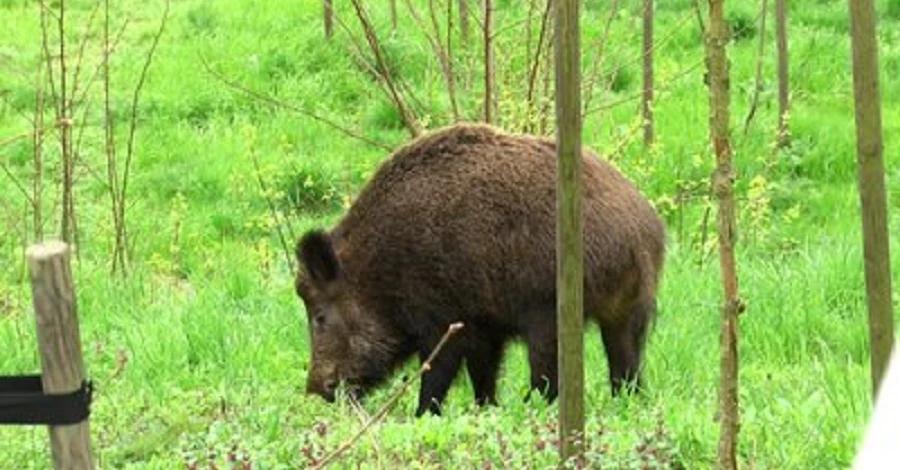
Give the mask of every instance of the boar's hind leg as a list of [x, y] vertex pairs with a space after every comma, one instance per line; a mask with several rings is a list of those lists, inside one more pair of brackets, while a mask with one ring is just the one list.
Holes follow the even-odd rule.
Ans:
[[[419, 404], [415, 416], [422, 416], [426, 411], [436, 415], [441, 415], [441, 406], [454, 379], [460, 368], [463, 356], [462, 351], [458, 343], [448, 342], [431, 363], [431, 367], [422, 377], [419, 398]], [[435, 340], [429, 344], [428, 348], [419, 351], [420, 360], [423, 364], [439, 341]]]
[[618, 324], [601, 324], [600, 329], [608, 360], [612, 395], [617, 397], [627, 387], [639, 391], [642, 385], [641, 378], [641, 365], [646, 334], [651, 319], [655, 310], [655, 300], [649, 300], [635, 303], [625, 321]]
[[484, 340], [473, 345], [466, 358], [466, 367], [473, 386], [476, 404], [480, 406], [491, 405], [496, 405], [496, 383], [503, 351], [503, 341], [492, 342], [488, 340]]

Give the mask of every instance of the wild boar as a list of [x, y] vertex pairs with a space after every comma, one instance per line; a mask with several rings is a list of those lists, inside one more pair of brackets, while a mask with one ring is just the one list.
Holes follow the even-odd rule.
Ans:
[[[496, 404], [496, 383], [505, 345], [512, 339], [523, 339], [527, 346], [532, 390], [538, 389], [550, 403], [557, 397], [556, 248], [556, 146], [553, 140], [529, 135], [514, 135], [483, 124], [458, 124], [431, 132], [399, 148], [380, 166], [339, 223], [328, 232], [318, 227], [304, 234], [295, 247], [299, 265], [294, 287], [307, 312], [311, 344], [311, 359], [306, 391], [332, 401], [341, 381], [358, 397], [380, 384], [398, 366], [414, 355], [424, 361], [452, 322], [462, 321], [466, 327], [444, 347], [422, 379], [416, 417], [428, 411], [436, 415], [460, 367], [465, 363], [478, 405]], [[621, 173], [590, 150], [583, 150], [584, 264], [584, 310], [586, 320], [598, 323], [608, 362], [612, 393], [616, 397], [625, 385], [641, 386], [641, 363], [647, 331], [656, 314], [657, 288], [664, 262], [666, 238], [665, 227], [653, 207]]]

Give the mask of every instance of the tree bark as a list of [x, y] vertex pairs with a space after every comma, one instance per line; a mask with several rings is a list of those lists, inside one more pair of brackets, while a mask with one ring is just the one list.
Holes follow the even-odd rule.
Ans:
[[720, 267], [725, 301], [721, 309], [719, 406], [720, 434], [718, 449], [718, 469], [737, 469], [736, 451], [739, 428], [738, 377], [738, 315], [743, 310], [738, 291], [737, 269], [734, 250], [736, 229], [735, 216], [736, 211], [733, 190], [735, 175], [732, 163], [732, 149], [730, 139], [729, 61], [727, 55], [728, 31], [724, 16], [724, 0], [709, 0], [708, 60], [710, 91], [710, 134], [717, 164], [712, 183], [719, 205], [717, 217]]
[[581, 144], [581, 80], [580, 61], [579, 0], [557, 0], [555, 28], [555, 80], [558, 165], [557, 180], [557, 308], [558, 342], [558, 375], [560, 395], [560, 455], [563, 465], [569, 458], [582, 456], [584, 433], [583, 309], [583, 234]]
[[642, 105], [642, 116], [644, 123], [644, 145], [649, 148], [653, 144], [654, 138], [654, 121], [652, 105], [654, 94], [653, 43], [654, 4], [653, 0], [643, 0], [643, 82]]
[[789, 56], [786, 11], [785, 0], [775, 0], [776, 29], [778, 89], [779, 109], [779, 120], [777, 141], [778, 147], [785, 147], [790, 145], [790, 135], [788, 122], [790, 106], [789, 99]]
[[872, 0], [849, 0], [850, 23], [857, 146], [858, 182], [861, 205], [867, 304], [869, 319], [873, 396], [877, 395], [893, 344], [893, 326], [889, 239], [883, 155], [882, 125], [875, 9]]

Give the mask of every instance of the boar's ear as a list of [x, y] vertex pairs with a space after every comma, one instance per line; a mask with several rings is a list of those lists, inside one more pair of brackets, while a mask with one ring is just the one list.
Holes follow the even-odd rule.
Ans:
[[314, 230], [306, 233], [297, 245], [296, 254], [299, 262], [305, 266], [312, 280], [319, 282], [328, 282], [336, 280], [340, 275], [341, 270], [340, 265], [330, 240], [326, 234], [320, 230]]

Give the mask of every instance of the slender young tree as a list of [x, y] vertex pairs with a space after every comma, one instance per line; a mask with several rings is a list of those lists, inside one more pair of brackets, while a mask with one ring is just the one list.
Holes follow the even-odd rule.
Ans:
[[483, 28], [484, 70], [484, 89], [483, 116], [484, 122], [490, 124], [493, 120], [493, 102], [494, 80], [495, 76], [494, 71], [493, 30], [493, 0], [483, 0], [484, 23]]
[[458, 9], [460, 28], [461, 42], [464, 48], [468, 42], [469, 36], [469, 19], [468, 0], [458, 0]]
[[707, 40], [710, 98], [710, 135], [717, 165], [713, 175], [712, 186], [719, 204], [717, 218], [720, 267], [725, 301], [721, 309], [719, 406], [720, 434], [718, 449], [718, 468], [732, 470], [737, 468], [736, 452], [739, 423], [738, 392], [738, 316], [742, 309], [738, 291], [737, 270], [734, 250], [736, 230], [733, 184], [735, 177], [732, 161], [732, 149], [730, 135], [729, 61], [727, 55], [728, 31], [724, 16], [724, 0], [709, 0], [709, 21]]
[[644, 145], [649, 148], [652, 144], [655, 138], [654, 121], [652, 105], [654, 94], [653, 42], [654, 4], [653, 0], [643, 0], [643, 82], [642, 105], [642, 117], [644, 121]]
[[872, 0], [849, 0], [849, 5], [857, 148], [858, 184], [861, 205], [867, 302], [870, 334], [872, 389], [873, 396], [877, 394], [891, 353], [893, 342], [893, 325], [889, 239], [883, 155], [881, 105], [875, 8]]
[[[33, 186], [32, 190], [33, 230], [34, 242], [39, 243], [43, 241], [43, 227], [42, 202], [44, 169], [43, 156], [44, 96], [44, 87], [43, 60], [38, 60], [37, 65], [37, 71], [35, 85], [36, 92], [33, 125]], [[41, 15], [47, 14], [41, 6]]]
[[572, 457], [580, 456], [583, 452], [584, 419], [583, 322], [583, 235], [581, 145], [582, 118], [581, 111], [580, 31], [579, 26], [580, 0], [555, 0], [555, 91], [557, 131], [556, 135], [558, 154], [557, 189], [557, 315], [558, 337], [558, 375], [560, 395], [560, 456], [563, 464]]
[[397, 28], [397, 0], [390, 0], [390, 12], [392, 28], [395, 32]]
[[333, 26], [334, 18], [333, 5], [332, 0], [323, 0], [323, 12], [324, 30], [326, 39], [330, 39], [333, 34]]
[[72, 243], [74, 239], [75, 226], [74, 181], [74, 160], [72, 126], [71, 97], [69, 96], [70, 86], [68, 82], [69, 74], [67, 67], [66, 34], [66, 4], [64, 0], [60, 0], [57, 21], [59, 40], [59, 52], [58, 56], [60, 87], [59, 89], [57, 121], [61, 131], [61, 150], [63, 167], [62, 186], [61, 239], [67, 243]]
[[779, 147], [785, 147], [790, 145], [790, 136], [788, 122], [790, 108], [789, 97], [789, 57], [786, 8], [786, 0], [775, 0], [776, 32], [777, 56], [778, 93], [779, 109], [779, 118], [777, 143]]

